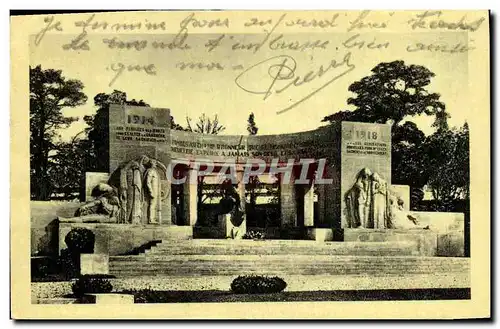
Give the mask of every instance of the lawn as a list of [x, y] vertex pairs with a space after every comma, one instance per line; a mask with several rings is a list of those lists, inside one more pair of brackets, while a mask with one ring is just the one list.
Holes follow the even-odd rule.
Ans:
[[356, 290], [334, 291], [300, 291], [284, 292], [268, 294], [236, 294], [230, 291], [211, 290], [197, 291], [155, 291], [151, 290], [129, 291], [122, 291], [122, 293], [134, 294], [136, 303], [187, 303], [216, 302], [281, 302], [304, 301], [367, 301], [390, 300], [438, 300], [471, 299], [470, 288], [449, 288], [447, 289], [416, 289], [394, 290]]

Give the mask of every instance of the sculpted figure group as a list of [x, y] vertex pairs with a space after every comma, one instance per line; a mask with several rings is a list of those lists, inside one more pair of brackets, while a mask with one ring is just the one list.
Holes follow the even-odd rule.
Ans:
[[418, 220], [408, 212], [403, 209], [403, 201], [392, 194], [387, 182], [376, 173], [367, 168], [364, 168], [357, 174], [355, 182], [351, 189], [345, 194], [347, 226], [349, 228], [397, 229], [419, 228], [428, 229], [419, 225]]
[[144, 223], [153, 224], [159, 223], [161, 216], [161, 180], [160, 171], [164, 172], [162, 177], [166, 177], [166, 167], [156, 159], [152, 159], [146, 156], [141, 157], [123, 164], [111, 174], [108, 184], [100, 183], [93, 189], [92, 194], [94, 200], [87, 203], [78, 209], [75, 214], [76, 218], [66, 219], [61, 221], [76, 222], [124, 223], [127, 224], [140, 224]]

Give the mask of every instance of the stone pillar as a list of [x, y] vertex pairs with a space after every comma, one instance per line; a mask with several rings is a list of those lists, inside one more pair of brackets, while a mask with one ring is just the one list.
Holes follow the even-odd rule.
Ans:
[[289, 182], [284, 182], [284, 177], [283, 173], [280, 177], [280, 195], [281, 217], [281, 227], [297, 227], [297, 211], [296, 192], [294, 183], [295, 179], [293, 172], [292, 173]]
[[305, 227], [313, 227], [315, 223], [314, 222], [314, 182], [310, 182], [312, 183], [308, 186], [304, 186], [304, 224]]
[[[333, 227], [335, 220], [337, 220], [335, 212], [335, 203], [336, 202], [335, 194], [339, 192], [333, 184], [318, 184], [318, 220], [315, 224], [316, 227]], [[332, 178], [333, 170], [330, 166], [325, 169], [326, 173], [326, 178]]]
[[172, 190], [170, 181], [166, 180], [162, 180], [160, 184], [162, 188], [162, 197], [160, 201], [160, 207], [161, 205], [159, 220], [159, 224], [166, 226], [172, 225], [172, 205], [171, 196]]
[[323, 226], [324, 223], [326, 223], [325, 204], [326, 200], [325, 195], [325, 186], [324, 184], [320, 184], [317, 188], [318, 192], [318, 217], [316, 225], [319, 227]]
[[184, 196], [184, 207], [185, 218], [186, 224], [190, 226], [195, 226], [197, 219], [197, 207], [198, 197], [197, 195], [198, 191], [198, 187], [197, 178], [195, 180], [192, 184], [191, 177], [197, 177], [198, 175], [198, 170], [189, 168], [186, 174], [186, 180], [184, 183], [184, 188], [183, 192]]

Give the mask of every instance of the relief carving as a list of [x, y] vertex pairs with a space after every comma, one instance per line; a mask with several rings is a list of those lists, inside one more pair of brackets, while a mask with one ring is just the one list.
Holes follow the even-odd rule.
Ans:
[[161, 217], [161, 202], [162, 198], [161, 177], [166, 178], [167, 167], [156, 159], [152, 159], [146, 156], [141, 156], [140, 158], [129, 161], [118, 167], [111, 175], [108, 184], [100, 184], [93, 189], [92, 196], [96, 199], [85, 204], [76, 211], [74, 218], [60, 220], [66, 222], [88, 222], [137, 224], [159, 224]]
[[347, 228], [393, 229], [409, 229], [414, 228], [429, 229], [429, 226], [422, 227], [419, 223], [417, 218], [409, 212], [404, 210], [403, 204], [403, 200], [392, 194], [387, 182], [377, 173], [373, 172], [367, 168], [363, 168], [356, 176], [355, 182], [345, 195], [346, 210]]

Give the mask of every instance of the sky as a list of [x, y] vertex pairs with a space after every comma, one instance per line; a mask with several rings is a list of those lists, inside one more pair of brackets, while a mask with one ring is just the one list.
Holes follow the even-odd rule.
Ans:
[[[220, 121], [226, 128], [223, 134], [247, 134], [246, 128], [248, 115], [253, 111], [260, 134], [278, 134], [312, 130], [326, 123], [321, 122], [323, 117], [341, 110], [352, 109], [347, 103], [347, 98], [355, 96], [347, 90], [350, 84], [370, 74], [370, 70], [379, 63], [402, 60], [407, 64], [423, 65], [436, 74], [427, 90], [439, 93], [451, 116], [450, 126], [461, 126], [471, 113], [467, 105], [468, 98], [468, 63], [467, 52], [453, 54], [433, 51], [409, 52], [405, 48], [418, 42], [454, 45], [460, 42], [467, 45], [468, 37], [465, 32], [417, 33], [365, 33], [358, 36], [357, 41], [365, 41], [365, 46], [347, 48], [344, 42], [356, 33], [318, 33], [284, 34], [274, 45], [278, 47], [280, 40], [286, 44], [291, 42], [324, 44], [325, 49], [291, 50], [270, 49], [268, 43], [282, 32], [272, 35], [265, 45], [257, 51], [236, 49], [232, 50], [234, 43], [245, 44], [262, 41], [265, 34], [226, 34], [217, 48], [208, 53], [205, 45], [209, 39], [215, 39], [221, 35], [190, 34], [185, 41], [191, 48], [187, 50], [154, 49], [154, 42], [171, 42], [175, 34], [89, 35], [90, 50], [73, 51], [62, 48], [74, 36], [47, 34], [39, 45], [35, 45], [31, 37], [30, 52], [30, 65], [61, 70], [66, 78], [81, 80], [85, 86], [83, 91], [88, 97], [87, 104], [63, 110], [65, 115], [79, 117], [79, 121], [60, 131], [61, 139], [67, 140], [84, 129], [83, 115], [93, 115], [96, 110], [92, 100], [97, 93], [110, 93], [115, 89], [126, 92], [129, 99], [142, 99], [153, 107], [169, 108], [177, 123], [186, 125], [186, 116], [195, 119], [203, 113], [212, 117], [217, 114]], [[318, 72], [321, 67], [326, 68], [334, 60], [341, 63], [350, 52], [348, 72], [323, 88], [325, 82], [348, 70], [346, 65], [327, 71], [324, 75], [304, 84], [287, 88], [280, 93], [275, 92], [283, 88], [288, 81], [277, 81], [273, 87], [269, 72], [276, 75], [278, 64], [285, 60], [290, 67], [295, 60], [295, 76], [304, 77], [309, 71]], [[109, 43], [114, 37], [116, 41], [141, 41], [147, 46], [143, 49], [109, 49]], [[179, 69], [181, 62], [219, 63], [224, 69]], [[432, 117], [422, 116], [411, 118], [426, 134], [432, 133]], [[388, 48], [376, 49], [367, 49], [366, 44], [372, 41], [382, 44], [389, 43]], [[303, 99], [315, 91], [312, 96], [284, 113], [276, 113]], [[124, 72], [109, 86], [119, 67], [125, 67]], [[145, 67], [155, 72], [155, 76], [145, 73]], [[269, 89], [273, 91], [266, 99], [264, 92]], [[128, 65], [132, 65], [132, 71], [128, 71]], [[135, 66], [142, 68], [135, 71]]]

